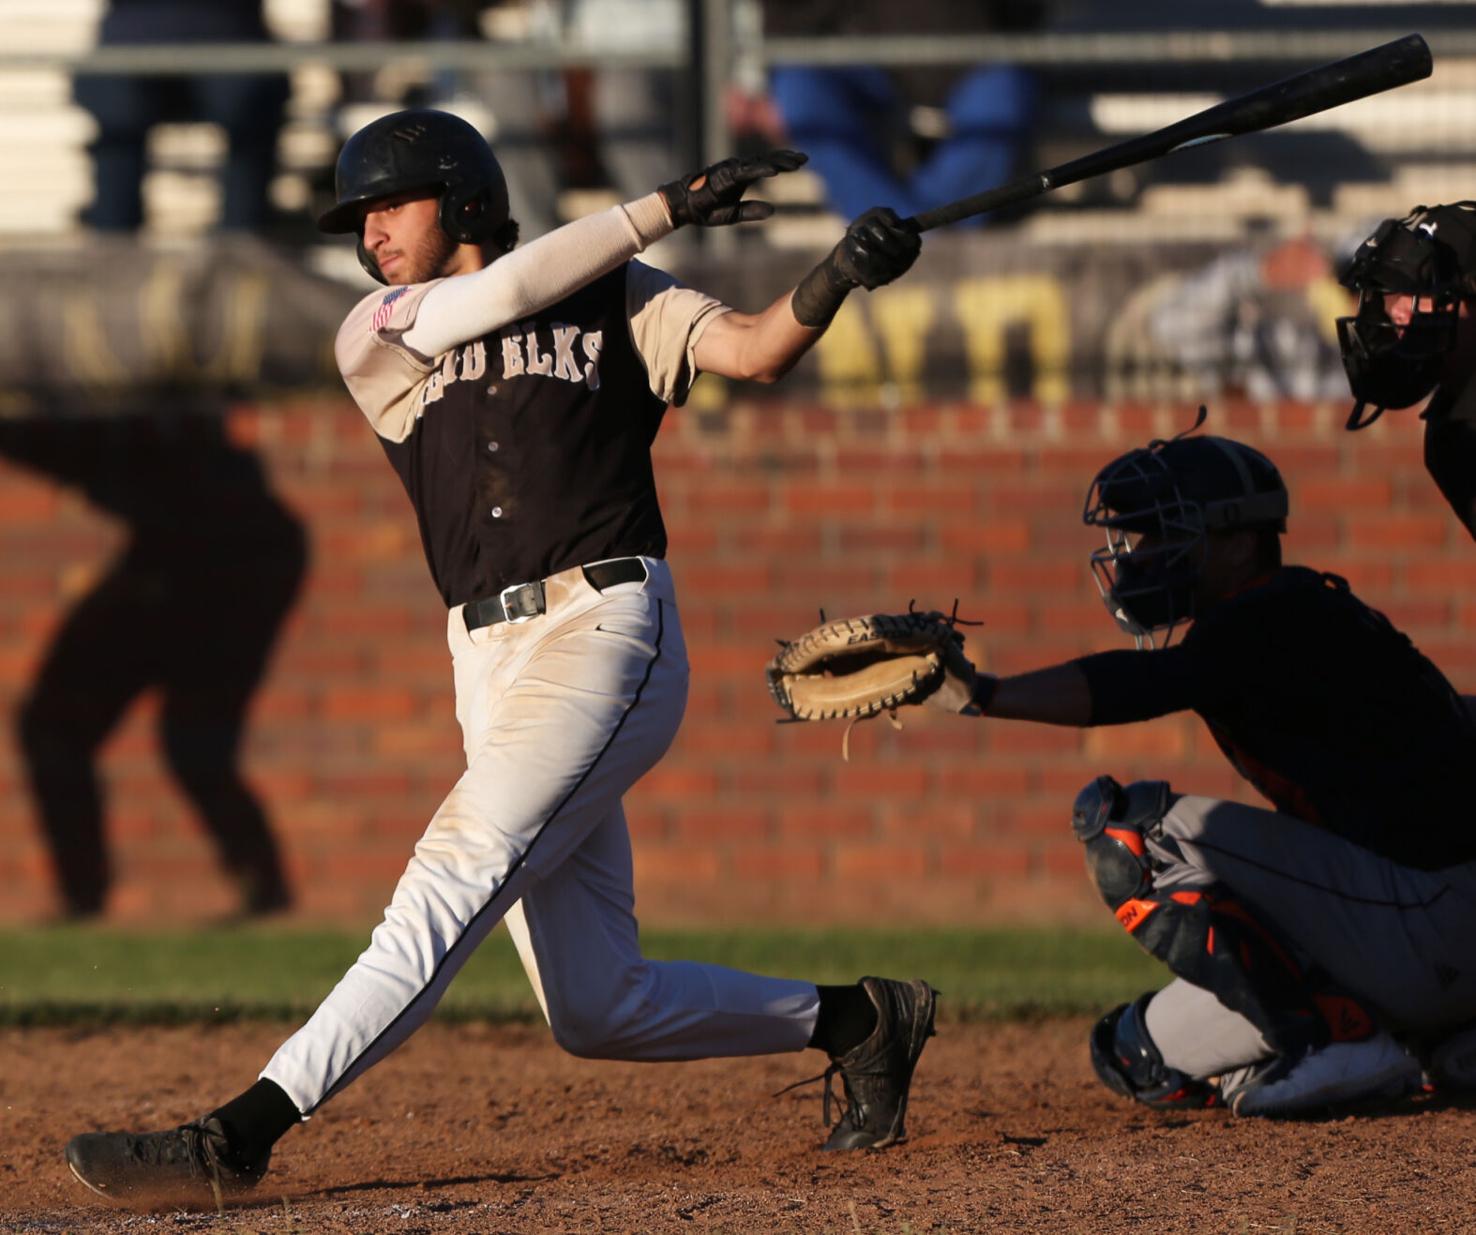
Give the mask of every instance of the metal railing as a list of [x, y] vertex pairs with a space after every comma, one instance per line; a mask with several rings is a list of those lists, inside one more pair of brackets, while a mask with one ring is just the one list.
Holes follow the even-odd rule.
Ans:
[[[1345, 29], [1193, 30], [1147, 32], [1082, 32], [949, 36], [766, 38], [735, 25], [733, 0], [692, 0], [686, 35], [661, 48], [607, 48], [573, 42], [531, 41], [520, 44], [472, 41], [171, 44], [96, 47], [82, 52], [0, 51], [0, 71], [52, 70], [74, 75], [121, 74], [176, 76], [278, 72], [309, 64], [347, 72], [371, 71], [392, 63], [419, 63], [431, 70], [482, 72], [564, 69], [646, 69], [671, 72], [693, 68], [689, 100], [697, 164], [712, 162], [731, 153], [731, 140], [723, 120], [722, 98], [740, 62], [758, 66], [866, 64], [896, 66], [1012, 63], [1039, 68], [1172, 63], [1177, 66], [1255, 61], [1290, 65], [1336, 59], [1407, 34], [1406, 27], [1371, 26]], [[1476, 56], [1476, 27], [1433, 30], [1428, 37], [1436, 56]]]

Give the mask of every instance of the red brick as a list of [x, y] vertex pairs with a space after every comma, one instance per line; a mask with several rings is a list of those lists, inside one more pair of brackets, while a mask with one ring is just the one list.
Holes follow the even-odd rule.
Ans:
[[404, 720], [415, 712], [415, 699], [412, 693], [402, 689], [388, 690], [369, 687], [335, 687], [325, 692], [321, 702], [321, 713], [326, 720]]
[[1435, 515], [1394, 514], [1366, 515], [1361, 513], [1348, 516], [1345, 523], [1349, 547], [1353, 550], [1379, 549], [1383, 550], [1439, 547], [1447, 542], [1448, 527], [1447, 521]]
[[1440, 559], [1399, 563], [1398, 570], [1406, 586], [1412, 590], [1429, 591], [1451, 595], [1476, 590], [1476, 553], [1457, 559]]
[[973, 806], [915, 803], [883, 811], [879, 834], [884, 840], [899, 844], [914, 844], [922, 846], [933, 840], [964, 844], [971, 840], [977, 830]]
[[[803, 561], [781, 561], [775, 565], [775, 593], [818, 598], [849, 593], [875, 594], [882, 569], [877, 564], [869, 562], [839, 563], [830, 564], [824, 561], [807, 560]], [[860, 612], [876, 604], [874, 600], [857, 604], [853, 611]]]
[[842, 475], [875, 473], [884, 476], [897, 473], [916, 473], [926, 466], [926, 455], [920, 445], [860, 446], [844, 444], [837, 447], [834, 454], [835, 467]]
[[915, 555], [923, 551], [927, 539], [922, 527], [915, 525], [891, 524], [881, 524], [871, 527], [846, 527], [841, 529], [839, 540], [841, 552], [845, 554], [894, 556], [900, 553]]
[[0, 486], [0, 520], [8, 524], [38, 524], [47, 522], [56, 516], [58, 508], [58, 492], [32, 484], [17, 484], [8, 478]]
[[814, 841], [820, 838], [832, 840], [864, 838], [875, 835], [876, 828], [869, 811], [861, 807], [849, 810], [822, 805], [818, 802], [812, 805], [787, 805], [779, 811], [779, 831], [786, 841]]
[[943, 421], [943, 411], [934, 405], [925, 407], [909, 407], [902, 410], [899, 417], [905, 433], [909, 438], [923, 436], [932, 438], [940, 431]]
[[767, 811], [695, 806], [676, 811], [673, 819], [675, 835], [679, 841], [690, 844], [736, 845], [745, 847], [771, 838], [771, 820]]
[[[967, 564], [952, 560], [934, 563], [914, 559], [902, 561], [886, 570], [887, 594], [896, 598], [897, 607], [905, 607], [904, 597], [908, 600], [916, 600], [919, 608], [933, 608], [949, 612], [954, 597], [961, 598], [976, 588], [977, 572]], [[970, 611], [961, 608], [961, 613]]]
[[1380, 598], [1372, 601], [1395, 625], [1407, 633], [1432, 627], [1445, 627], [1450, 621], [1455, 610], [1452, 600], [1432, 598]]
[[783, 493], [783, 508], [792, 514], [807, 517], [837, 517], [844, 514], [865, 514], [882, 508], [882, 504], [873, 486], [857, 483], [818, 485], [786, 486]]
[[787, 555], [803, 555], [807, 557], [818, 555], [822, 547], [822, 534], [818, 525], [811, 523], [801, 525], [785, 524], [764, 526], [746, 523], [722, 530], [730, 545], [745, 554], [753, 554], [766, 559]]
[[942, 770], [935, 775], [935, 784], [945, 796], [967, 795], [988, 801], [1025, 794], [1031, 788], [1031, 775], [1025, 768], [1013, 763], [982, 763]]
[[1083, 750], [1087, 758], [1100, 761], [1119, 760], [1143, 756], [1172, 760], [1183, 758], [1189, 747], [1188, 724], [1174, 716], [1155, 721], [1137, 724], [1106, 726], [1086, 731]]
[[1022, 520], [993, 520], [943, 527], [939, 532], [939, 542], [946, 551], [962, 553], [1024, 552], [1030, 545], [1029, 525]]
[[977, 486], [964, 480], [936, 480], [931, 483], [883, 487], [880, 493], [882, 510], [890, 514], [910, 516], [930, 516], [941, 521], [974, 516], [977, 506]]
[[727, 482], [704, 479], [700, 484], [693, 487], [686, 497], [688, 506], [696, 515], [753, 515], [766, 511], [772, 502], [767, 483], [757, 481]]
[[684, 594], [703, 593], [716, 596], [767, 594], [771, 586], [771, 569], [766, 563], [715, 563], [691, 564], [685, 567], [681, 581]]
[[928, 788], [929, 771], [924, 767], [850, 763], [839, 768], [834, 777], [835, 791], [840, 794], [873, 798], [905, 797], [915, 799], [924, 794]]
[[719, 539], [717, 530], [712, 527], [697, 526], [684, 522], [674, 526], [668, 525], [668, 557], [690, 556], [694, 559], [706, 558], [716, 551]]
[[994, 846], [947, 846], [940, 851], [939, 862], [941, 870], [951, 877], [1008, 878], [1023, 878], [1029, 873], [1031, 865], [1031, 853], [1027, 848]]
[[763, 669], [773, 653], [749, 641], [738, 644], [707, 642], [689, 645], [688, 652], [691, 669], [694, 676], [739, 675], [750, 677], [756, 684], [762, 681]]
[[1359, 596], [1376, 607], [1380, 607], [1384, 599], [1394, 591], [1395, 564], [1385, 561], [1364, 561], [1342, 560], [1337, 563], [1336, 573], [1344, 577]]
[[1329, 432], [1340, 431], [1346, 418], [1346, 408], [1323, 404], [1313, 404], [1285, 401], [1272, 407], [1278, 436], [1289, 436], [1310, 433], [1320, 437]]
[[1082, 742], [1081, 731], [1071, 728], [1037, 724], [1029, 722], [993, 721], [987, 719], [983, 722], [988, 726], [988, 749], [992, 756], [1052, 755], [1074, 753], [1080, 749]]
[[[707, 756], [734, 759], [763, 758], [773, 752], [776, 746], [775, 726], [771, 724], [744, 724], [746, 725], [711, 726], [693, 730], [683, 736], [683, 750], [690, 756]], [[754, 680], [755, 696], [761, 688], [759, 681]], [[776, 706], [773, 715], [780, 715]]]
[[[1038, 856], [1041, 868], [1047, 876], [1064, 879], [1087, 879], [1081, 845], [1068, 835], [1066, 839], [1043, 847]], [[1102, 913], [1107, 913], [1105, 906]]]
[[939, 452], [938, 466], [945, 474], [953, 473], [963, 477], [993, 476], [998, 475], [1017, 476], [1025, 472], [1026, 456], [1022, 449], [1001, 447], [988, 449], [952, 449], [946, 447]]
[[1299, 517], [1302, 511], [1317, 510], [1345, 513], [1390, 508], [1393, 498], [1393, 484], [1388, 477], [1375, 478], [1321, 477], [1301, 480], [1292, 495], [1293, 509]]
[[659, 848], [637, 848], [632, 852], [636, 882], [669, 883], [683, 885], [716, 883], [722, 875], [722, 863], [718, 854], [709, 847], [689, 846]]
[[870, 846], [838, 845], [835, 850], [834, 865], [837, 877], [842, 880], [871, 880], [882, 881], [926, 874], [928, 864], [926, 855], [915, 847], [894, 844]]
[[639, 782], [640, 791], [647, 796], [674, 799], [692, 798], [710, 799], [716, 796], [719, 785], [717, 773], [710, 769], [668, 759], [647, 773]]
[[811, 883], [817, 881], [825, 874], [827, 862], [826, 853], [821, 847], [788, 845], [780, 847], [746, 847], [733, 854], [731, 859], [734, 876], [741, 880]]

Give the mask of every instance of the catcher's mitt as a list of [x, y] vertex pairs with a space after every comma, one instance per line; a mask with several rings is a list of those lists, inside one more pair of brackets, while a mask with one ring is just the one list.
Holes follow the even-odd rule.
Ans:
[[888, 711], [894, 718], [898, 707], [920, 704], [951, 681], [967, 691], [975, 679], [974, 669], [961, 650], [965, 638], [956, 628], [958, 619], [936, 611], [863, 616], [827, 622], [785, 645], [766, 667], [769, 690], [780, 707], [794, 720], [865, 719]]

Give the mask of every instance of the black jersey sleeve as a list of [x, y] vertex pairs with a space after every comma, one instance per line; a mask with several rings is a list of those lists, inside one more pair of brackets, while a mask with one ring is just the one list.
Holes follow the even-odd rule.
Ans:
[[1113, 725], [1145, 720], [1191, 707], [1194, 699], [1194, 677], [1191, 657], [1182, 644], [1167, 648], [1135, 651], [1123, 649], [1093, 654], [1074, 661], [1087, 679], [1092, 701], [1090, 725]]
[[1424, 460], [1427, 470], [1471, 536], [1476, 540], [1476, 378], [1472, 378], [1454, 399], [1442, 398], [1438, 393], [1425, 414]]

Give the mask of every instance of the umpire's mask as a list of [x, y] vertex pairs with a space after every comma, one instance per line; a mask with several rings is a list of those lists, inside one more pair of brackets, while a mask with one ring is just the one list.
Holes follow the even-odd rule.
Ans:
[[[1476, 203], [1465, 201], [1437, 207], [1418, 206], [1404, 220], [1386, 219], [1358, 249], [1340, 281], [1360, 296], [1356, 315], [1336, 319], [1339, 344], [1354, 403], [1346, 428], [1357, 430], [1374, 422], [1386, 407], [1407, 408], [1428, 396], [1438, 383], [1448, 353], [1455, 344], [1460, 303], [1474, 285], [1464, 271], [1476, 271]], [[1414, 300], [1410, 321], [1402, 327], [1390, 318], [1384, 302], [1389, 295], [1408, 295]]]

